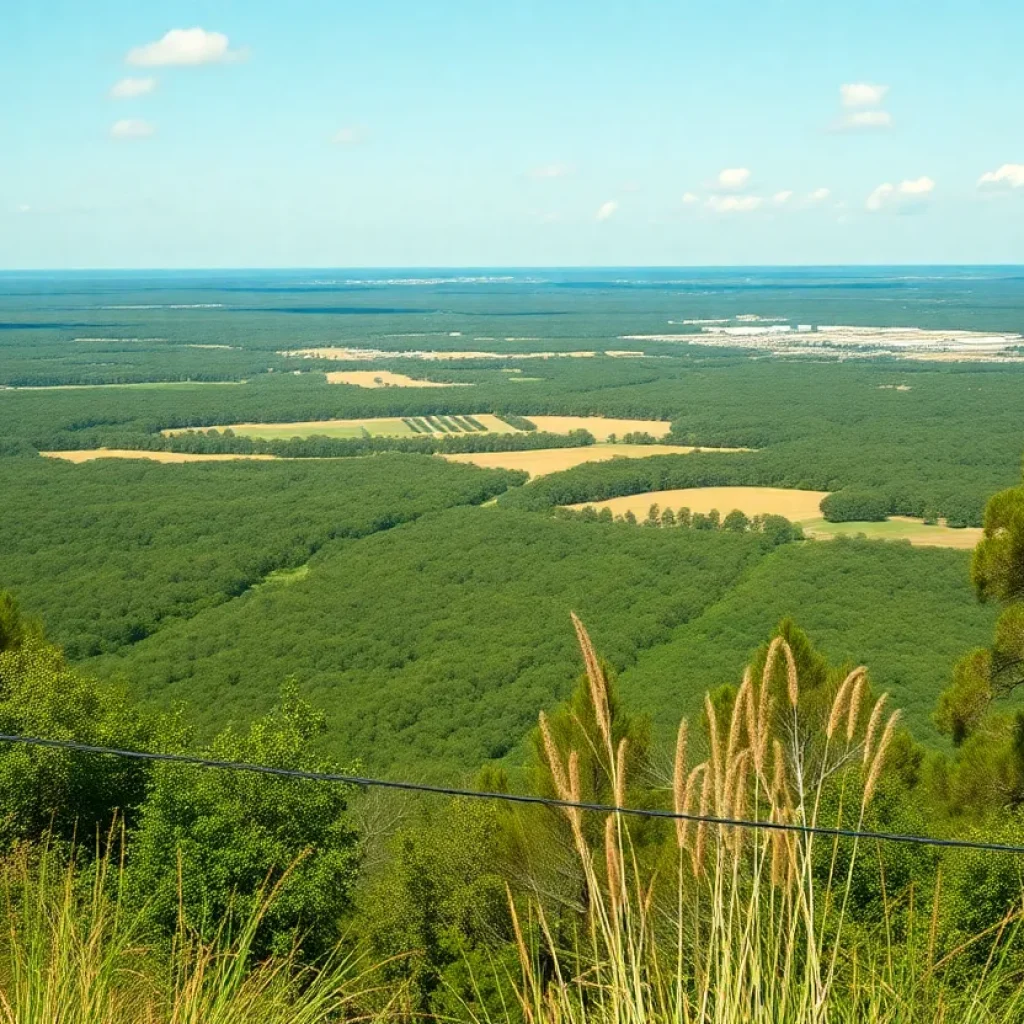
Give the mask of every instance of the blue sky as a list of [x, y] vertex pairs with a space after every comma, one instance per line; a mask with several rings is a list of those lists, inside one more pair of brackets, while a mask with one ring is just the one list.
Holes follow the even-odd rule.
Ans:
[[719, 2], [568, 0], [442, 0], [166, 2], [7, 0], [0, 37], [0, 267], [471, 266], [847, 263], [1024, 262], [1024, 4], [1009, 2], [742, 0]]

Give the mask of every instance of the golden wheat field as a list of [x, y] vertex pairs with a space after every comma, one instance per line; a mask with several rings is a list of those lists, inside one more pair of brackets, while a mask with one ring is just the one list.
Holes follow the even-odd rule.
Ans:
[[278, 458], [273, 455], [249, 454], [210, 454], [99, 448], [100, 449], [61, 451], [45, 451], [39, 453], [45, 457], [80, 463], [105, 458], [130, 459], [143, 459], [163, 463], [179, 463], [209, 461], [252, 460], [270, 460]]
[[371, 370], [369, 371], [335, 371], [326, 373], [327, 382], [334, 384], [347, 384], [370, 389], [389, 387], [424, 388], [466, 387], [473, 385], [466, 383], [450, 383], [431, 381], [413, 378], [403, 374], [382, 370]]
[[655, 421], [631, 419], [618, 419], [595, 416], [536, 416], [530, 415], [526, 417], [537, 426], [538, 430], [555, 433], [567, 433], [573, 430], [588, 430], [598, 442], [605, 441], [613, 434], [619, 437], [625, 434], [645, 432], [656, 438], [661, 438], [668, 434], [671, 428], [671, 421]]
[[619, 444], [603, 444], [580, 447], [497, 452], [464, 453], [439, 456], [455, 462], [469, 463], [484, 468], [494, 468], [525, 471], [534, 477], [570, 469], [585, 463], [610, 460], [616, 458], [639, 458], [670, 454], [686, 454], [692, 452], [693, 448], [682, 446]]
[[602, 501], [569, 506], [579, 510], [589, 504], [598, 509], [609, 507], [615, 516], [630, 511], [639, 518], [644, 518], [652, 504], [658, 504], [661, 509], [687, 507], [693, 512], [707, 513], [716, 509], [724, 516], [736, 508], [749, 516], [767, 514], [782, 515], [794, 522], [821, 519], [820, 503], [829, 492], [762, 487], [707, 487], [646, 492]]

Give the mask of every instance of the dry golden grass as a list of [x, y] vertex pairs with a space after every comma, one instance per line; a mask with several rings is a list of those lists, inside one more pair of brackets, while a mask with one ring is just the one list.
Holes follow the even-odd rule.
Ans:
[[579, 447], [500, 452], [464, 453], [441, 456], [451, 461], [473, 464], [483, 468], [495, 468], [525, 471], [534, 477], [566, 470], [588, 462], [605, 461], [618, 457], [639, 458], [669, 454], [687, 454], [695, 449], [682, 446], [656, 445], [605, 444]]
[[618, 419], [595, 416], [536, 416], [530, 415], [526, 417], [537, 426], [538, 430], [547, 432], [564, 433], [581, 429], [589, 431], [599, 442], [606, 441], [612, 433], [621, 438], [622, 434], [645, 432], [656, 438], [661, 438], [668, 434], [671, 428], [671, 421], [653, 421], [630, 419]]
[[[623, 515], [627, 510], [642, 519], [654, 502], [663, 509], [687, 507], [693, 512], [707, 513], [716, 508], [723, 516], [736, 508], [749, 516], [766, 514], [781, 515], [794, 522], [821, 519], [820, 503], [829, 492], [760, 487], [708, 487], [646, 492], [639, 494], [571, 506], [579, 510], [591, 504], [598, 509], [609, 507], [615, 515]], [[663, 450], [665, 446], [658, 446], [654, 451]]]
[[340, 371], [326, 373], [327, 382], [334, 384], [347, 384], [372, 389], [387, 387], [427, 388], [465, 387], [472, 386], [467, 383], [446, 383], [413, 378], [406, 375], [383, 370], [373, 370], [369, 371]]
[[277, 459], [275, 455], [251, 454], [209, 454], [98, 448], [90, 450], [56, 451], [39, 452], [43, 457], [60, 459], [76, 463], [80, 463], [105, 458], [130, 459], [143, 459], [163, 463], [181, 463], [207, 461], [252, 460], [268, 460]]

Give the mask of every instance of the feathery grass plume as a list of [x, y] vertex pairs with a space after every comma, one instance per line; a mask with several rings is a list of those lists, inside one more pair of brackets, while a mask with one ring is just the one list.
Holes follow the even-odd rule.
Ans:
[[744, 674], [744, 679], [737, 693], [733, 706], [727, 742], [725, 761], [727, 765], [731, 762], [739, 746], [742, 732], [745, 724], [745, 706], [750, 696], [749, 671]]
[[545, 752], [556, 790], [559, 799], [567, 801], [571, 800], [571, 794], [569, 784], [561, 758], [551, 733], [550, 728], [546, 714], [542, 710], [539, 715], [539, 726], [542, 736]]
[[799, 683], [796, 662], [791, 648], [787, 642], [783, 641], [782, 648], [786, 659], [787, 667], [787, 688], [789, 700], [792, 707], [796, 708], [798, 704], [799, 694]]
[[775, 665], [780, 647], [785, 642], [782, 636], [776, 636], [771, 642], [767, 652], [762, 675], [762, 686], [767, 689], [770, 684], [771, 678]]
[[[695, 874], [699, 875], [702, 871], [706, 848], [708, 826], [706, 821], [701, 820], [698, 824], [696, 832], [696, 840], [692, 853], [693, 869]], [[713, 786], [712, 771], [704, 771], [699, 808], [699, 814], [701, 818], [707, 817], [709, 812], [713, 793]]]
[[748, 666], [745, 671], [742, 686], [747, 688], [747, 697], [745, 703], [745, 710], [746, 718], [745, 722], [747, 745], [752, 747], [756, 744], [757, 734], [757, 694], [756, 694], [752, 668]]
[[[686, 813], [686, 793], [687, 771], [686, 767], [688, 738], [688, 723], [686, 719], [681, 719], [678, 731], [675, 756], [673, 768], [673, 807], [676, 814]], [[685, 831], [683, 828], [684, 822], [678, 818], [675, 823], [678, 845], [682, 848]]]
[[721, 761], [722, 754], [718, 730], [717, 713], [709, 694], [705, 693], [705, 709], [708, 725], [710, 752], [710, 777], [714, 790], [716, 814], [721, 810], [723, 792], [722, 788], [723, 776]]
[[868, 683], [867, 683], [866, 668], [859, 677], [851, 696], [846, 734], [847, 742], [851, 743], [855, 734], [860, 711]]
[[605, 854], [608, 889], [612, 904], [613, 912], [617, 912], [621, 902], [622, 890], [622, 874], [620, 866], [620, 853], [618, 845], [618, 836], [614, 814], [609, 814], [606, 820], [605, 831]]
[[[688, 815], [691, 813], [691, 805], [696, 792], [695, 786], [698, 776], [706, 774], [707, 770], [707, 762], [702, 762], [694, 767], [687, 777], [683, 791], [676, 807], [676, 813]], [[677, 843], [680, 849], [688, 847], [689, 832], [692, 822], [685, 819], [676, 819]]]
[[848, 704], [854, 684], [863, 670], [859, 667], [852, 671], [846, 676], [838, 689], [834, 699], [826, 730], [826, 736], [831, 739], [842, 718], [847, 714]]
[[901, 716], [901, 712], [897, 710], [892, 713], [882, 734], [868, 774], [862, 803], [864, 807], [870, 802], [879, 781], [885, 757], [894, 735], [897, 724]]
[[[738, 753], [730, 766], [726, 784], [727, 804], [725, 816], [738, 820], [744, 817], [746, 809], [747, 787], [747, 767], [751, 752], [745, 748]], [[731, 842], [733, 853], [738, 854], [742, 845], [743, 829], [739, 827], [732, 827], [727, 830], [727, 837]]]
[[628, 747], [628, 739], [624, 738], [620, 740], [617, 752], [614, 786], [614, 801], [616, 806], [624, 807], [626, 803], [625, 797], [626, 781], [626, 759]]
[[866, 766], [871, 759], [874, 738], [881, 720], [884, 707], [888, 699], [888, 693], [883, 693], [876, 702], [868, 723], [864, 743], [863, 762]]
[[604, 674], [590, 638], [582, 622], [573, 611], [571, 616], [583, 657], [590, 687], [591, 700], [595, 713], [595, 717], [610, 756], [612, 755], [612, 746], [607, 686]]
[[757, 771], [764, 782], [764, 767], [770, 736], [770, 726], [773, 707], [773, 702], [768, 685], [762, 685], [759, 697], [756, 730], [756, 741], [754, 745], [754, 758]]

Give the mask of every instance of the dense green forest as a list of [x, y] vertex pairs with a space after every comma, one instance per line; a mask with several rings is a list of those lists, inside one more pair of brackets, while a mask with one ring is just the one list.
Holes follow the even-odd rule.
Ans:
[[452, 464], [436, 459], [394, 454], [359, 460], [163, 465], [140, 461], [102, 460], [80, 465], [38, 458], [0, 458], [0, 491], [4, 496], [4, 521], [0, 557], [0, 577], [29, 606], [42, 613], [52, 633], [72, 658], [83, 658], [139, 641], [173, 619], [187, 618], [246, 592], [278, 570], [300, 567], [326, 545], [386, 530], [428, 512], [458, 504], [480, 504], [522, 476]]
[[448, 777], [514, 750], [536, 709], [563, 698], [574, 655], [570, 635], [549, 627], [573, 609], [585, 616], [610, 663], [623, 672], [624, 695], [664, 725], [657, 709], [694, 710], [704, 689], [729, 679], [779, 620], [791, 611], [805, 616], [812, 636], [837, 660], [859, 655], [911, 713], [910, 724], [917, 735], [935, 740], [928, 708], [961, 651], [984, 641], [994, 616], [975, 603], [967, 582], [967, 553], [880, 542], [804, 542], [776, 547], [763, 534], [639, 529], [626, 524], [549, 519], [499, 508], [449, 510], [342, 547], [325, 549], [311, 562], [309, 574], [288, 586], [263, 587], [88, 665], [89, 671], [123, 677], [167, 707], [180, 698], [200, 705], [209, 692], [219, 697], [202, 715], [208, 726], [246, 720], [270, 707], [282, 679], [294, 673], [308, 698], [329, 711], [330, 750], [380, 768], [426, 771]]
[[575, 656], [570, 633], [549, 628], [572, 608], [587, 616], [601, 633], [607, 655], [621, 665], [633, 663], [639, 652], [669, 638], [673, 628], [694, 618], [761, 558], [770, 546], [758, 535], [702, 535], [548, 520], [524, 513], [487, 509], [451, 509], [351, 544], [326, 549], [310, 563], [308, 576], [287, 585], [261, 588], [89, 666], [89, 671], [129, 678], [140, 691], [168, 706], [183, 699], [198, 705], [212, 692], [218, 700], [203, 712], [204, 723], [212, 727], [267, 711], [284, 677], [295, 675], [305, 696], [328, 710], [332, 752], [360, 759], [377, 769], [412, 770], [449, 778], [474, 769], [483, 759], [501, 757], [517, 745], [538, 709], [562, 698]]

